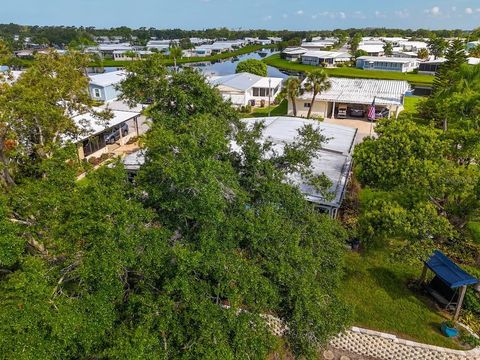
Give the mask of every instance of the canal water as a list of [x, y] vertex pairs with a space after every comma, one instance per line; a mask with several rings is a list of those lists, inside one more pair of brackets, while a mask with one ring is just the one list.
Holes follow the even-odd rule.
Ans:
[[[275, 53], [275, 52], [270, 49], [263, 50], [246, 54], [236, 57], [228, 59], [218, 61], [214, 62], [196, 63], [189, 64], [183, 65], [195, 68], [200, 70], [206, 75], [213, 75], [220, 76], [234, 74], [236, 71], [237, 66], [239, 62], [250, 59], [256, 59], [260, 60]], [[287, 74], [274, 67], [268, 66], [267, 69], [268, 76], [273, 77], [287, 78], [289, 76]]]
[[[270, 49], [266, 49], [231, 58], [217, 61], [197, 63], [185, 64], [181, 65], [184, 67], [190, 67], [198, 69], [205, 75], [214, 75], [219, 76], [235, 74], [236, 68], [239, 62], [249, 59], [256, 59], [260, 60], [275, 53]], [[93, 74], [96, 73], [111, 72], [121, 70], [121, 67], [106, 67], [102, 68], [89, 68], [87, 72]], [[269, 66], [267, 68], [268, 76], [274, 77], [287, 78], [289, 75], [273, 67]]]

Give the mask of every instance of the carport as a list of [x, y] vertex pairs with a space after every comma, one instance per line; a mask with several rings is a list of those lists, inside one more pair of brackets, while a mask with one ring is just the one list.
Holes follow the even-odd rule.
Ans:
[[[389, 116], [393, 116], [398, 117], [399, 113], [403, 111], [404, 97], [411, 89], [407, 81], [387, 80], [365, 79], [335, 78], [330, 78], [331, 88], [317, 95], [312, 111], [312, 115], [327, 118], [334, 118], [339, 105], [342, 104], [347, 106], [347, 108], [362, 107], [366, 110], [372, 103], [374, 99], [377, 111], [385, 108], [389, 110]], [[305, 92], [296, 99], [297, 116], [304, 116], [307, 114], [312, 96], [311, 92]], [[291, 114], [293, 110], [289, 100], [289, 110]]]

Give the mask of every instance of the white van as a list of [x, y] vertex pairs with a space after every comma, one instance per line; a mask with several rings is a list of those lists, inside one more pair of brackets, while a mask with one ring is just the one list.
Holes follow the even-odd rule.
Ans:
[[344, 119], [347, 118], [347, 105], [345, 104], [339, 104], [338, 108], [337, 117], [338, 118]]

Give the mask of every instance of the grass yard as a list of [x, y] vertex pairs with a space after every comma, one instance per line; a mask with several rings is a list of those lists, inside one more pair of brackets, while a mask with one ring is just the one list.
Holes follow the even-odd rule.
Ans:
[[411, 265], [406, 263], [392, 262], [386, 250], [371, 250], [365, 254], [349, 253], [346, 258], [347, 270], [341, 293], [344, 301], [351, 306], [354, 312], [354, 324], [364, 328], [392, 333], [403, 338], [443, 347], [460, 348], [458, 343], [443, 336], [440, 331], [440, 325], [445, 319], [433, 308], [429, 298], [413, 292], [407, 286], [410, 280], [419, 278], [423, 264]]
[[270, 111], [270, 116], [286, 116], [288, 111], [288, 102], [287, 100], [283, 100], [279, 105], [274, 105], [270, 107], [258, 108], [253, 108], [252, 112], [249, 114], [247, 114], [243, 117], [266, 117], [268, 116]]
[[414, 96], [409, 96], [404, 98], [404, 112], [402, 113], [409, 114], [414, 114], [418, 111], [417, 110], [416, 108], [419, 102], [419, 101], [423, 99], [422, 97]]
[[[356, 78], [366, 78], [392, 80], [405, 80], [415, 85], [421, 85], [428, 86], [432, 84], [434, 77], [429, 75], [406, 73], [383, 71], [366, 70], [348, 67], [341, 68], [326, 68], [324, 69], [329, 76]], [[291, 62], [280, 58], [280, 54], [275, 54], [263, 59], [266, 64], [280, 69], [285, 70], [301, 72], [306, 72], [320, 68], [317, 66], [300, 64], [300, 63]]]

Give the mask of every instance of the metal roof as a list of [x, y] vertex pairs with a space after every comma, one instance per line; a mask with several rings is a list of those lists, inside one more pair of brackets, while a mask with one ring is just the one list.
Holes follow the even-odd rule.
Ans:
[[[318, 95], [316, 99], [321, 101], [325, 101], [341, 103], [371, 104], [375, 98], [376, 104], [385, 106], [392, 105], [403, 105], [403, 97], [411, 88], [407, 81], [387, 80], [364, 79], [338, 78], [332, 77], [330, 79], [331, 85], [330, 89]], [[303, 100], [309, 100], [313, 97], [311, 93], [305, 91], [299, 98]], [[306, 83], [305, 79], [302, 85]]]
[[245, 91], [255, 86], [260, 87], [269, 87], [268, 81], [271, 81], [270, 86], [274, 88], [284, 80], [280, 78], [268, 77], [264, 77], [244, 72], [242, 73], [234, 74], [223, 76], [213, 76], [208, 78], [208, 81], [214, 86], [219, 86], [226, 87], [242, 91]]
[[323, 59], [328, 58], [346, 58], [350, 59], [352, 57], [349, 53], [343, 52], [322, 51], [308, 51], [302, 55], [302, 57], [306, 57], [323, 58]]
[[127, 73], [123, 70], [118, 70], [120, 71], [107, 72], [102, 74], [90, 75], [89, 74], [90, 80], [90, 84], [99, 86], [104, 87], [112, 85], [118, 84], [124, 80], [126, 79]]
[[479, 280], [467, 273], [452, 261], [440, 251], [436, 250], [432, 256], [424, 264], [431, 270], [445, 283], [451, 288], [453, 289], [457, 288], [461, 286], [478, 284]]
[[281, 154], [285, 145], [294, 141], [298, 135], [298, 131], [306, 125], [312, 125], [315, 129], [319, 129], [327, 139], [321, 150], [317, 153], [317, 158], [312, 159], [312, 169], [314, 173], [319, 175], [323, 173], [330, 179], [332, 185], [329, 191], [334, 194], [334, 200], [325, 200], [323, 196], [315, 189], [311, 186], [298, 174], [293, 174], [287, 179], [297, 186], [309, 201], [325, 206], [337, 208], [341, 205], [343, 198], [352, 162], [351, 156], [357, 133], [357, 129], [349, 127], [321, 122], [302, 118], [286, 117], [268, 117], [264, 118], [250, 118], [241, 120], [250, 127], [259, 122], [264, 124], [263, 139], [270, 141], [274, 144], [274, 150]]
[[[110, 128], [123, 123], [136, 117], [140, 115], [140, 113], [125, 111], [111, 110], [113, 117], [106, 121], [100, 120], [94, 116], [90, 113], [75, 116], [73, 119], [78, 128], [83, 130], [83, 135], [75, 139], [76, 142], [82, 141], [94, 135], [101, 133], [106, 130]], [[96, 111], [104, 111], [105, 109], [101, 108], [97, 108]]]

